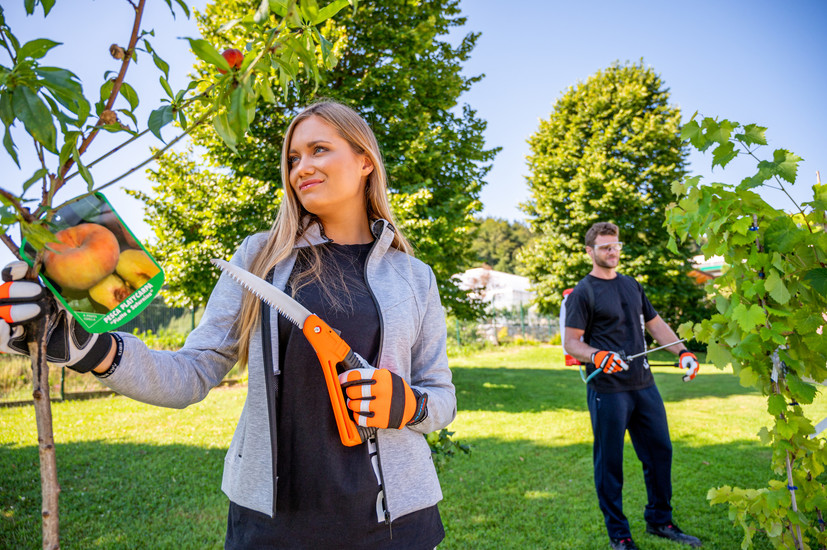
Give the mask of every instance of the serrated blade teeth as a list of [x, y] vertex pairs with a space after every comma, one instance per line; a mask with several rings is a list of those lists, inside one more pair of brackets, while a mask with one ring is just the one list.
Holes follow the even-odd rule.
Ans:
[[212, 259], [211, 262], [222, 270], [243, 288], [260, 300], [274, 309], [297, 327], [302, 328], [306, 319], [311, 313], [292, 298], [265, 281], [241, 268], [222, 260]]

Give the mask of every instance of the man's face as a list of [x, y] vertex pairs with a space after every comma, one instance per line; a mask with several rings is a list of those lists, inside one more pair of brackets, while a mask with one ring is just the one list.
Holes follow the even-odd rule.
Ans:
[[608, 269], [613, 269], [618, 266], [622, 244], [618, 241], [618, 237], [613, 235], [600, 235], [596, 238], [594, 246], [586, 248], [595, 265]]

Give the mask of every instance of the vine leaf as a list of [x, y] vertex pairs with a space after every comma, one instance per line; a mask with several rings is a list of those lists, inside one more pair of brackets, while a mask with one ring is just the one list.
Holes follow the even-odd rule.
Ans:
[[717, 165], [724, 167], [738, 155], [738, 151], [735, 148], [735, 143], [728, 141], [716, 147], [713, 151], [713, 158], [712, 165], [713, 169]]
[[787, 376], [786, 381], [791, 392], [801, 404], [811, 404], [817, 392], [816, 387], [803, 381], [799, 378], [795, 376]]
[[795, 183], [797, 175], [798, 163], [804, 159], [785, 149], [776, 149], [773, 153], [773, 161], [761, 161], [758, 165], [759, 170], [767, 169], [773, 174], [781, 178], [790, 183]]
[[767, 145], [767, 143], [765, 135], [767, 128], [753, 124], [744, 125], [744, 133], [736, 134], [734, 137], [742, 142], [746, 145], [751, 145], [755, 144], [762, 145]]
[[764, 323], [766, 320], [766, 314], [762, 308], [756, 304], [752, 304], [748, 309], [743, 303], [735, 307], [732, 316], [744, 332], [749, 332], [757, 326]]
[[823, 296], [827, 296], [827, 268], [816, 268], [809, 271], [805, 274], [804, 279], [809, 282], [813, 289], [820, 293]]
[[791, 296], [780, 276], [776, 270], [772, 269], [765, 283], [765, 288], [776, 302], [780, 304], [785, 304], [790, 300]]

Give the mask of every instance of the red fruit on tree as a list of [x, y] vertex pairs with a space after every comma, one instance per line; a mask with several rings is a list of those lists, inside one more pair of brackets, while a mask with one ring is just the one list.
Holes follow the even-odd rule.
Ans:
[[[227, 49], [222, 52], [222, 55], [228, 63], [232, 69], [236, 69], [240, 67], [243, 61], [244, 57], [243, 53], [240, 50], [233, 48]], [[221, 74], [226, 74], [226, 70], [218, 69]]]

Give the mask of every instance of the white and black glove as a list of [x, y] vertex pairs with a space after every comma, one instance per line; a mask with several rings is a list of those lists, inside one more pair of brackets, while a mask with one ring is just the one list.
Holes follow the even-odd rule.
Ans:
[[697, 374], [699, 369], [699, 363], [696, 356], [691, 352], [685, 349], [684, 349], [679, 352], [679, 365], [681, 369], [688, 369], [688, 372], [681, 378], [686, 382], [693, 380]]
[[32, 337], [27, 333], [25, 324], [39, 318], [48, 312], [51, 319], [46, 330], [47, 335], [46, 360], [58, 366], [65, 366], [82, 373], [89, 372], [100, 364], [115, 344], [114, 340], [109, 333], [97, 334], [87, 332], [50, 293], [38, 281], [24, 280], [29, 266], [24, 262], [13, 262], [5, 267], [2, 272], [3, 283], [0, 287], [0, 352], [29, 355], [28, 342]]

